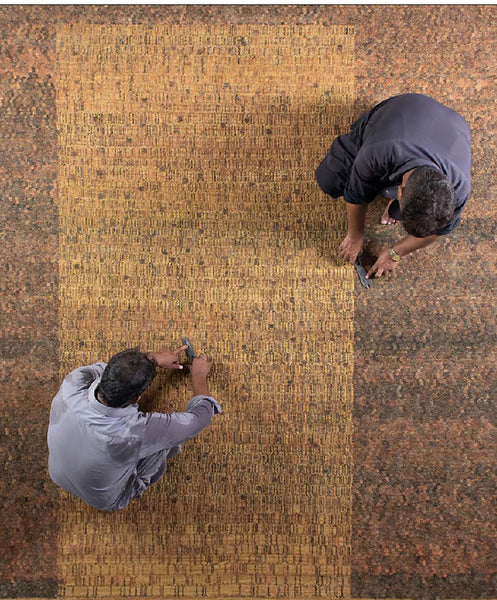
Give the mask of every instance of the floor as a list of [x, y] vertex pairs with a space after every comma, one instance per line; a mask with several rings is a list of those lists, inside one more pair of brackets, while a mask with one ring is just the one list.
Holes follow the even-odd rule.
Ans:
[[[496, 315], [494, 298], [497, 276], [495, 153], [496, 42], [494, 6], [279, 6], [83, 7], [1, 6], [0, 96], [2, 101], [0, 185], [3, 200], [2, 253], [3, 276], [1, 357], [4, 368], [1, 395], [5, 408], [3, 446], [5, 480], [0, 489], [5, 515], [0, 544], [9, 551], [0, 568], [0, 597], [55, 597], [58, 588], [55, 553], [57, 493], [46, 475], [46, 423], [39, 419], [59, 385], [58, 322], [58, 293], [57, 141], [54, 80], [56, 27], [64, 23], [317, 23], [352, 26], [355, 33], [356, 113], [391, 95], [411, 91], [429, 94], [460, 112], [471, 125], [473, 149], [472, 195], [460, 227], [446, 239], [405, 261], [391, 280], [376, 282], [369, 292], [355, 286], [354, 463], [351, 595], [356, 598], [497, 598], [497, 525], [493, 503], [496, 495]], [[373, 253], [400, 234], [377, 225], [382, 207], [374, 206], [368, 225], [369, 250]]]

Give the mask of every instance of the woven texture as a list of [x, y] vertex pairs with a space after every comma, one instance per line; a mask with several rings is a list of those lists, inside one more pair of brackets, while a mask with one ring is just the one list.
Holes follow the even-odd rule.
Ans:
[[[164, 479], [120, 514], [103, 514], [62, 493], [58, 558], [61, 597], [94, 597], [342, 597], [350, 594], [353, 273], [335, 255], [346, 225], [343, 207], [325, 201], [314, 180], [314, 170], [330, 139], [350, 125], [353, 96], [353, 33], [346, 27], [290, 26], [61, 26], [57, 36], [58, 79], [56, 83], [59, 142], [60, 288], [60, 354], [63, 375], [76, 366], [107, 359], [117, 351], [137, 345], [146, 351], [179, 344], [180, 335], [188, 335], [197, 350], [213, 356], [212, 392], [226, 411], [173, 461]], [[183, 410], [192, 392], [184, 376], [161, 374], [144, 400], [147, 410]]]

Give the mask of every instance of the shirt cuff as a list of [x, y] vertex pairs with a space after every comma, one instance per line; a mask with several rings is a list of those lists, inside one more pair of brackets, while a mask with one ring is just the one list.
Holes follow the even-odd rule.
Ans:
[[222, 409], [220, 405], [213, 397], [202, 395], [197, 395], [191, 399], [188, 406], [198, 404], [199, 401], [204, 400], [209, 400], [212, 405], [214, 409], [214, 414], [220, 414], [222, 413]]
[[346, 190], [345, 190], [343, 195], [344, 201], [350, 204], [358, 205], [362, 205], [371, 203], [374, 199], [374, 195], [372, 198], [362, 198], [358, 199], [354, 197]]

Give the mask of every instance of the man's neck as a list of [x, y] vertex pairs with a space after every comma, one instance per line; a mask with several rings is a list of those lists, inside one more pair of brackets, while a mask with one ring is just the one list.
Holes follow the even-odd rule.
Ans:
[[[103, 405], [107, 407], [115, 408], [106, 403], [103, 399], [97, 388], [94, 393], [96, 400]], [[126, 404], [119, 406], [119, 408], [124, 408], [138, 402], [139, 399], [135, 401], [131, 401]]]
[[98, 390], [98, 386], [95, 390], [94, 394], [97, 401], [103, 405], [105, 406], [109, 406], [103, 399], [101, 395]]

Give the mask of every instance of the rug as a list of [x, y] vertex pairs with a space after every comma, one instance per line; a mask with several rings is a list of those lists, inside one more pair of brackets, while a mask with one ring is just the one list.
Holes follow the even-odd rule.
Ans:
[[[147, 350], [178, 346], [182, 335], [188, 335], [197, 350], [213, 357], [211, 389], [225, 411], [171, 463], [165, 477], [120, 514], [103, 514], [61, 492], [58, 548], [59, 596], [67, 598], [141, 597], [158, 598], [350, 597], [351, 544], [353, 273], [336, 255], [346, 224], [343, 206], [325, 201], [314, 180], [314, 170], [331, 139], [350, 125], [353, 99], [353, 31], [348, 27], [233, 25], [96, 26], [64, 25], [58, 29], [56, 98], [59, 142], [58, 186], [60, 235], [59, 288], [60, 313], [59, 338], [61, 376], [75, 367], [104, 359], [131, 345]], [[163, 373], [143, 399], [146, 410], [182, 411], [192, 393], [187, 377]]]

